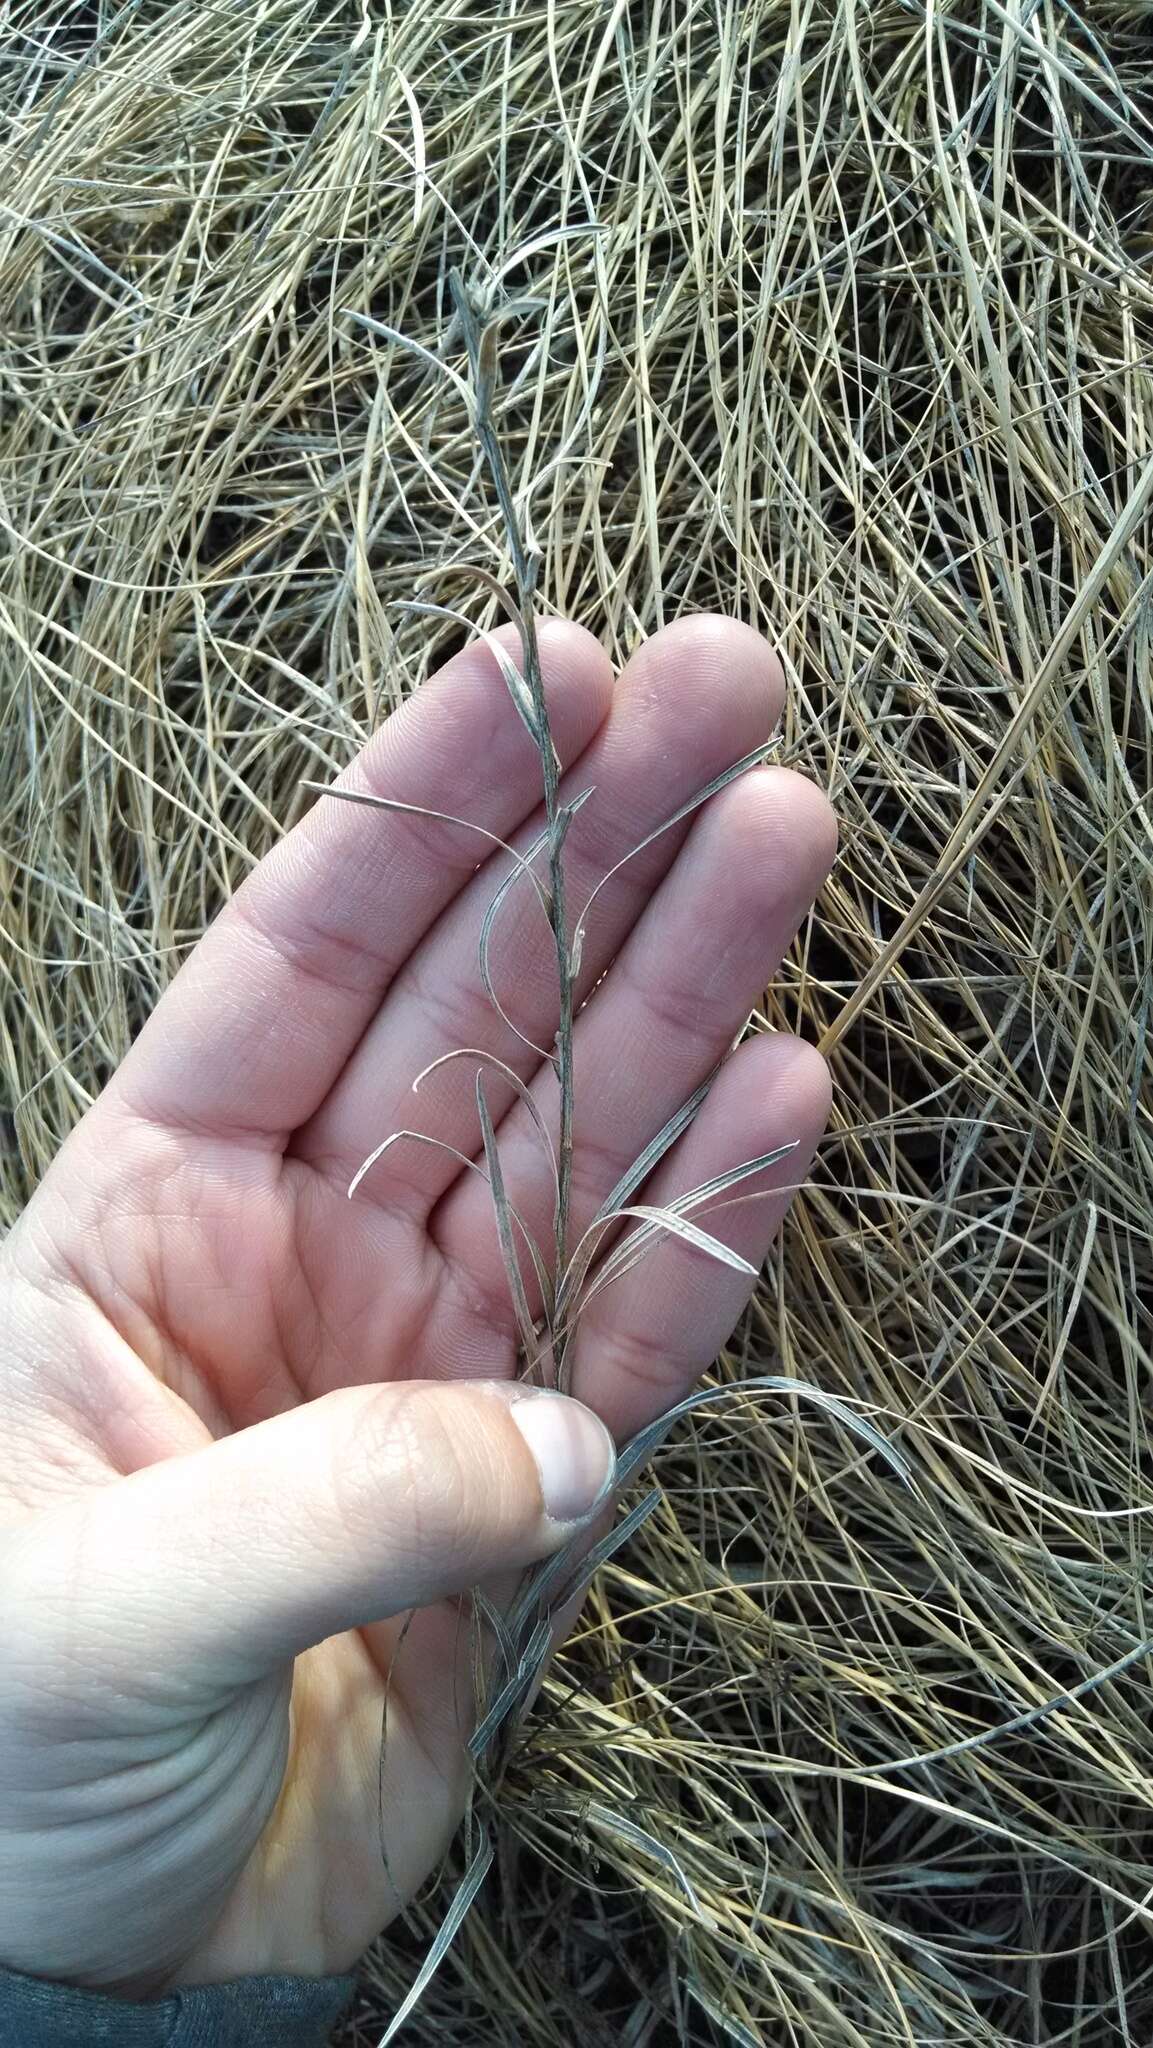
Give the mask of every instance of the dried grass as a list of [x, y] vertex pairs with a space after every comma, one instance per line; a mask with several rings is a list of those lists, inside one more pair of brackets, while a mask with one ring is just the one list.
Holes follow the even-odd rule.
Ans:
[[[1151, 1360], [1150, 458], [1153, 453], [1153, 12], [1114, 0], [881, 0], [413, 3], [388, 14], [298, 0], [229, 6], [20, 0], [0, 12], [0, 104], [9, 123], [0, 196], [0, 656], [3, 698], [5, 1213], [14, 1211], [215, 906], [388, 705], [448, 651], [453, 629], [390, 609], [432, 564], [508, 566], [457, 394], [343, 312], [357, 309], [437, 350], [448, 332], [447, 266], [458, 264], [546, 299], [547, 352], [523, 338], [509, 459], [534, 494], [545, 603], [594, 625], [617, 655], [686, 607], [732, 610], [779, 635], [793, 678], [786, 753], [833, 790], [844, 850], [822, 905], [755, 1019], [819, 1035], [835, 1064], [836, 1124], [721, 1379], [772, 1365], [867, 1405], [916, 1466], [915, 1492], [830, 1427], [738, 1397], [685, 1423], [656, 1461], [665, 1499], [604, 1575], [507, 1774], [496, 1869], [407, 2035], [414, 2043], [653, 2048], [665, 2043], [1138, 2043], [1153, 2034], [1148, 1402]], [[443, 1887], [381, 1953], [346, 2043], [374, 2041], [445, 1908]], [[532, 243], [592, 218], [602, 232]]]

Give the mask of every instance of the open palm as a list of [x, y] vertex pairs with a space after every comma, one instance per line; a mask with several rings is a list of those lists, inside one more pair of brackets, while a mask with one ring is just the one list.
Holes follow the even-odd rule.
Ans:
[[[0, 1961], [33, 1972], [126, 1989], [270, 1970], [344, 1969], [433, 1866], [461, 1811], [469, 1690], [454, 1592], [544, 1554], [566, 1521], [544, 1515], [535, 1464], [493, 1383], [514, 1373], [516, 1336], [488, 1189], [445, 1148], [397, 1142], [347, 1200], [349, 1180], [390, 1131], [415, 1128], [476, 1157], [475, 1060], [446, 1063], [412, 1092], [413, 1077], [454, 1048], [489, 1049], [520, 1072], [555, 1123], [552, 1068], [499, 1020], [477, 971], [477, 932], [509, 858], [469, 830], [411, 813], [320, 801], [249, 878], [179, 975], [111, 1084], [71, 1138], [2, 1253], [0, 1380], [11, 1446], [0, 1486], [0, 1622], [13, 1653], [0, 1680]], [[784, 769], [749, 773], [625, 865], [599, 897], [584, 949], [575, 1049], [574, 1235], [643, 1146], [727, 1052], [809, 906], [832, 857], [835, 830], [823, 795]], [[575, 626], [547, 625], [541, 641], [555, 739], [570, 793], [594, 785], [565, 846], [573, 900], [725, 766], [767, 739], [781, 709], [780, 667], [750, 629], [708, 617], [659, 632], [615, 680], [597, 643]], [[539, 765], [489, 651], [463, 653], [382, 728], [343, 779], [344, 786], [459, 815], [522, 847], [539, 831]], [[573, 1337], [571, 1390], [621, 1439], [681, 1397], [730, 1332], [748, 1289], [740, 1274], [669, 1238], [593, 1301]], [[708, 1227], [758, 1263], [824, 1125], [828, 1091], [822, 1062], [794, 1039], [760, 1036], [733, 1055], [645, 1197], [658, 1202], [786, 1139], [800, 1148]], [[538, 903], [521, 888], [509, 896], [491, 954], [500, 1002], [538, 1048], [556, 1033], [555, 961]], [[547, 1160], [524, 1105], [492, 1069], [487, 1086], [511, 1201], [544, 1245], [553, 1197]], [[385, 1690], [403, 1613], [418, 1606], [388, 1686], [383, 1865], [376, 1781]]]

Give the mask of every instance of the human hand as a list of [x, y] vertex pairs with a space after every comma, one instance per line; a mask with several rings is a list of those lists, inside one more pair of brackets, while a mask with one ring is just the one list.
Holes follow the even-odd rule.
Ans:
[[[348, 1202], [347, 1185], [369, 1150], [396, 1128], [419, 1128], [474, 1157], [480, 1150], [470, 1062], [449, 1062], [411, 1094], [413, 1076], [454, 1047], [490, 1048], [527, 1078], [555, 1121], [555, 1079], [494, 1015], [477, 974], [477, 931], [508, 857], [479, 861], [476, 834], [416, 815], [321, 801], [255, 870], [190, 958], [109, 1086], [69, 1140], [0, 1254], [0, 1396], [8, 1430], [0, 1519], [0, 1961], [12, 1969], [133, 1994], [255, 1972], [344, 1970], [432, 1869], [459, 1818], [468, 1778], [460, 1613], [448, 1596], [549, 1554], [579, 1528], [608, 1466], [604, 1430], [624, 1438], [682, 1397], [731, 1331], [748, 1291], [743, 1277], [671, 1237], [591, 1302], [570, 1346], [573, 1395], [508, 1396], [517, 1347], [488, 1189], [444, 1150], [396, 1144]], [[766, 767], [741, 778], [626, 865], [599, 897], [584, 949], [580, 994], [596, 990], [576, 1025], [575, 1234], [651, 1137], [729, 1048], [821, 884], [836, 836], [826, 799], [797, 775]], [[596, 785], [565, 843], [574, 904], [652, 828], [771, 732], [781, 708], [780, 666], [751, 629], [698, 618], [658, 632], [616, 682], [591, 636], [558, 622], [540, 635], [553, 729], [570, 791]], [[488, 650], [463, 652], [372, 739], [342, 783], [463, 816], [522, 846], [539, 830], [539, 763]], [[735, 1052], [645, 1197], [657, 1203], [789, 1138], [800, 1147], [707, 1226], [757, 1264], [824, 1127], [829, 1095], [823, 1062], [799, 1041], [762, 1035]], [[555, 962], [539, 907], [526, 889], [510, 896], [493, 954], [496, 985], [521, 1030], [545, 1046], [556, 1029]], [[547, 1244], [552, 1187], [526, 1111], [490, 1069], [488, 1086], [511, 1201]], [[417, 1607], [389, 1685], [384, 1870], [377, 1793], [380, 1732], [401, 1616]], [[555, 1470], [545, 1490], [529, 1445], [548, 1442]]]

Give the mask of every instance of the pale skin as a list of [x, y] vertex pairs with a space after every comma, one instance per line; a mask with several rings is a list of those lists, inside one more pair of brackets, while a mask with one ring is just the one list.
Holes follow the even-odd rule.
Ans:
[[[602, 1424], [620, 1442], [687, 1393], [733, 1329], [750, 1283], [672, 1238], [594, 1300], [571, 1344], [573, 1412], [547, 1394], [552, 1442], [575, 1458], [562, 1515], [550, 1514], [523, 1402], [509, 1403], [517, 1344], [487, 1188], [446, 1152], [405, 1142], [389, 1150], [349, 1202], [346, 1187], [367, 1153], [396, 1127], [418, 1127], [476, 1158], [475, 1061], [452, 1062], [412, 1093], [420, 1069], [459, 1045], [492, 1050], [519, 1070], [556, 1124], [552, 1074], [495, 1016], [479, 982], [476, 935], [506, 858], [460, 828], [322, 798], [252, 874], [189, 959], [108, 1087], [78, 1127], [0, 1253], [0, 1402], [6, 1425], [0, 1515], [0, 1965], [133, 1996], [262, 1971], [324, 1973], [346, 1969], [435, 1866], [462, 1810], [470, 1697], [458, 1594], [481, 1581], [501, 1583], [572, 1537], [610, 1464]], [[797, 774], [767, 766], [740, 779], [624, 869], [601, 897], [585, 943], [576, 1047], [576, 1234], [625, 1167], [729, 1049], [809, 909], [835, 853], [835, 825], [824, 795]], [[551, 716], [568, 792], [597, 787], [571, 829], [566, 856], [574, 905], [627, 849], [778, 725], [784, 688], [776, 657], [748, 627], [705, 617], [658, 632], [617, 677], [591, 635], [558, 621], [541, 634]], [[382, 728], [342, 779], [348, 786], [456, 813], [521, 846], [540, 829], [540, 767], [488, 650], [468, 648]], [[657, 1203], [793, 1138], [799, 1148], [729, 1207], [698, 1219], [755, 1264], [762, 1260], [823, 1130], [830, 1095], [823, 1062], [793, 1038], [760, 1035], [729, 1057], [701, 1113], [644, 1193]], [[498, 989], [523, 1032], [545, 1046], [555, 1030], [555, 966], [539, 909], [523, 886], [511, 897], [493, 953]], [[524, 1108], [494, 1072], [488, 1083], [511, 1198], [546, 1246], [551, 1196], [547, 1167]], [[376, 1780], [384, 1691], [404, 1614], [419, 1608], [391, 1674], [382, 1856]]]

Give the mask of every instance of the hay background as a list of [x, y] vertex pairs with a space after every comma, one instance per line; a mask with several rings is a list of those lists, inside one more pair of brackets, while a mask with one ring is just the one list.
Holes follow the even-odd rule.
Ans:
[[[1120, 513], [1153, 449], [1151, 7], [1059, 0], [746, 0], [498, 0], [372, 9], [286, 0], [232, 6], [18, 0], [0, 12], [0, 455], [5, 1215], [17, 1207], [219, 901], [297, 812], [297, 779], [343, 763], [376, 715], [449, 647], [389, 609], [427, 565], [466, 558], [505, 568], [458, 400], [339, 313], [361, 307], [435, 348], [445, 332], [444, 265], [495, 266], [532, 236], [593, 216], [604, 231], [530, 252], [507, 280], [547, 299], [548, 354], [510, 349], [506, 433], [522, 480], [568, 449], [533, 497], [549, 604], [594, 626], [617, 655], [686, 607], [732, 610], [779, 636], [793, 679], [786, 754], [830, 787], [844, 823], [836, 875], [757, 1019], [825, 1037], [836, 1073], [836, 1123], [722, 1377], [764, 1357], [861, 1402], [903, 1441], [922, 1478], [914, 1496], [827, 1426], [777, 1409], [728, 1406], [682, 1430], [659, 1462], [666, 1503], [604, 1580], [525, 1737], [507, 1791], [500, 1865], [407, 2039], [428, 2044], [802, 2044], [1149, 2041], [1153, 1657], [1010, 1736], [871, 1781], [868, 1769], [987, 1732], [1097, 1674], [1149, 1637], [1150, 1337], [1150, 521], [1115, 539]], [[441, 1888], [381, 1950], [346, 2044], [373, 2042], [449, 1895]], [[709, 1918], [696, 1914], [667, 1870], [588, 1817], [589, 1800], [627, 1812], [673, 1851]]]

